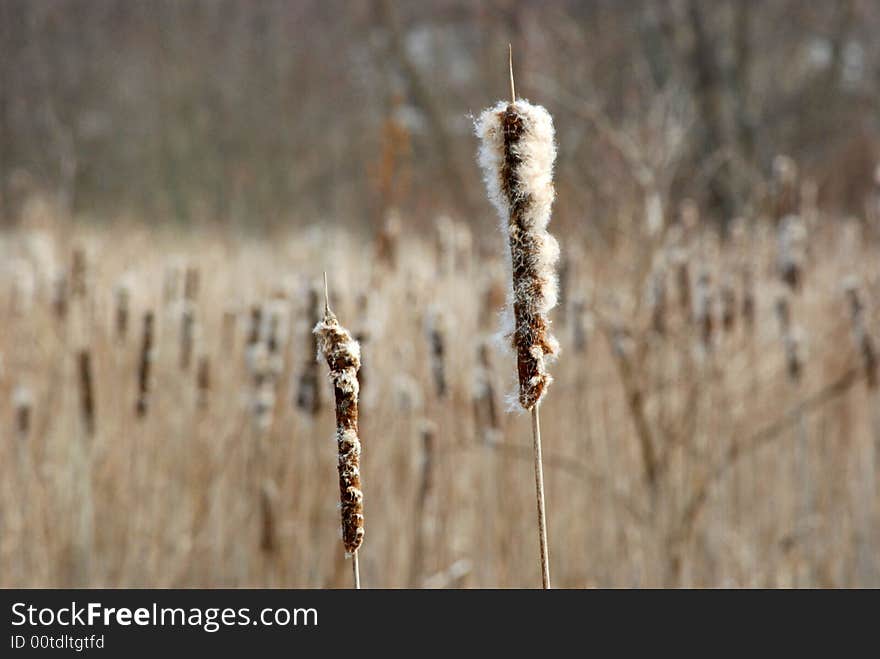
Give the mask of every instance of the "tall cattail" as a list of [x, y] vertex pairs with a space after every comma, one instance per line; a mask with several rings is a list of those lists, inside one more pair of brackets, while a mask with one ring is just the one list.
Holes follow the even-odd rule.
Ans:
[[692, 303], [692, 297], [690, 276], [688, 254], [683, 250], [675, 250], [670, 257], [675, 267], [675, 277], [679, 301], [679, 306], [683, 315], [687, 318], [691, 317]]
[[95, 409], [92, 366], [91, 355], [88, 349], [81, 349], [77, 356], [81, 414], [86, 432], [89, 437], [93, 436], [95, 432]]
[[144, 417], [148, 410], [150, 390], [151, 367], [154, 356], [153, 352], [154, 336], [154, 311], [146, 311], [143, 317], [143, 324], [141, 346], [138, 364], [138, 392], [136, 406], [136, 413], [138, 417]]
[[515, 97], [511, 53], [510, 60], [511, 101], [499, 101], [495, 106], [484, 110], [476, 122], [476, 132], [481, 141], [478, 158], [490, 200], [500, 215], [503, 230], [509, 241], [512, 275], [509, 310], [513, 317], [512, 343], [516, 351], [520, 406], [531, 411], [534, 449], [542, 578], [545, 589], [550, 587], [549, 562], [547, 547], [538, 407], [552, 379], [545, 366], [545, 358], [556, 356], [558, 344], [550, 334], [550, 323], [547, 314], [557, 302], [557, 284], [554, 268], [559, 256], [559, 245], [546, 230], [555, 194], [552, 177], [556, 151], [552, 118], [545, 108]]
[[361, 490], [360, 465], [361, 444], [358, 435], [358, 406], [359, 384], [357, 375], [360, 365], [360, 346], [352, 337], [348, 330], [341, 326], [329, 306], [325, 277], [325, 300], [323, 317], [315, 327], [313, 331], [318, 340], [318, 348], [327, 361], [335, 395], [336, 436], [338, 452], [338, 469], [341, 503], [342, 538], [346, 552], [353, 557], [355, 587], [360, 588], [357, 553], [362, 543], [364, 534], [363, 495]]
[[721, 313], [721, 322], [723, 330], [727, 333], [734, 331], [736, 323], [736, 312], [737, 306], [736, 293], [733, 285], [729, 277], [723, 277], [720, 289]]
[[[296, 396], [296, 404], [298, 408], [313, 416], [320, 410], [321, 401], [318, 366], [316, 360], [307, 358], [319, 351], [318, 338], [314, 333], [310, 333], [306, 340], [306, 358], [300, 374]], [[306, 315], [310, 323], [320, 321], [321, 312], [319, 288], [315, 283], [308, 287], [307, 296]]]
[[430, 350], [431, 364], [431, 370], [438, 398], [443, 398], [447, 395], [446, 360], [446, 324], [445, 317], [439, 307], [432, 305], [429, 309], [425, 319], [425, 331], [427, 335]]

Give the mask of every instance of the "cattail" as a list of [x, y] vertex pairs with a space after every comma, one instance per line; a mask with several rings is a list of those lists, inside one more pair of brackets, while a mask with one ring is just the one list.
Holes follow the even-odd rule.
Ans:
[[483, 111], [476, 123], [476, 132], [480, 139], [479, 159], [490, 200], [497, 209], [510, 247], [512, 279], [509, 308], [515, 324], [511, 336], [516, 353], [519, 384], [519, 403], [524, 409], [532, 411], [532, 421], [543, 587], [550, 588], [549, 561], [547, 547], [538, 407], [552, 379], [545, 366], [545, 358], [556, 355], [559, 346], [549, 332], [550, 324], [547, 314], [557, 303], [557, 286], [554, 267], [559, 255], [559, 245], [546, 230], [555, 193], [552, 178], [556, 150], [552, 118], [545, 108], [515, 98], [511, 52], [510, 59], [511, 98]]
[[23, 441], [29, 438], [32, 419], [32, 408], [33, 404], [31, 392], [27, 387], [21, 386], [17, 386], [14, 391], [13, 396], [13, 403], [15, 419], [15, 428], [19, 439]]
[[59, 272], [53, 279], [51, 297], [51, 305], [53, 313], [57, 321], [61, 322], [66, 318], [68, 307], [68, 280], [65, 274]]
[[211, 380], [210, 361], [208, 355], [201, 355], [198, 361], [196, 380], [197, 390], [197, 406], [201, 409], [207, 408], [210, 394], [211, 384]]
[[[321, 405], [318, 364], [316, 360], [307, 358], [303, 365], [299, 380], [296, 398], [296, 404], [298, 408], [313, 416], [319, 412]], [[321, 316], [320, 298], [318, 286], [313, 284], [308, 288], [306, 313], [310, 323], [314, 321], [319, 323]], [[310, 333], [307, 338], [306, 355], [315, 355], [319, 349], [319, 339], [314, 333]]]
[[188, 371], [190, 366], [195, 338], [195, 313], [193, 305], [188, 301], [184, 301], [181, 316], [180, 347], [179, 358], [179, 366], [182, 371]]
[[692, 298], [690, 278], [689, 265], [687, 253], [683, 250], [676, 250], [671, 254], [671, 259], [675, 267], [675, 276], [680, 308], [683, 315], [688, 318], [692, 315]]
[[138, 366], [138, 393], [136, 407], [136, 413], [138, 417], [144, 417], [147, 413], [150, 394], [151, 365], [154, 357], [153, 353], [154, 335], [154, 311], [146, 311], [143, 317], [142, 341]]
[[711, 349], [714, 331], [714, 318], [713, 309], [714, 299], [711, 287], [711, 278], [709, 272], [704, 270], [699, 275], [697, 279], [695, 293], [695, 321], [699, 332], [700, 338], [703, 348], [707, 350]]
[[742, 295], [741, 312], [744, 326], [751, 332], [754, 329], [755, 317], [754, 276], [750, 267], [744, 266], [742, 272]]
[[260, 549], [265, 553], [270, 555], [276, 553], [278, 548], [277, 533], [277, 527], [275, 511], [276, 502], [278, 497], [277, 488], [271, 480], [266, 480], [260, 488], [259, 496], [260, 506]]
[[422, 421], [419, 430], [422, 446], [419, 483], [414, 514], [414, 530], [413, 557], [411, 562], [410, 583], [416, 583], [421, 575], [425, 562], [424, 557], [425, 547], [429, 545], [426, 539], [428, 528], [428, 506], [433, 493], [436, 434], [436, 424], [427, 419]]
[[95, 432], [95, 409], [93, 385], [93, 378], [91, 356], [87, 348], [79, 351], [78, 356], [78, 366], [80, 397], [80, 404], [83, 421], [86, 432], [89, 437], [93, 436]]
[[666, 334], [667, 326], [667, 303], [666, 272], [661, 268], [656, 268], [650, 277], [648, 289], [648, 305], [651, 317], [651, 325], [653, 330], [657, 335], [662, 336]]
[[431, 369], [436, 391], [439, 398], [444, 398], [447, 393], [447, 384], [445, 363], [446, 343], [446, 322], [443, 314], [439, 307], [432, 305], [426, 314], [425, 329], [430, 347]]
[[849, 307], [853, 338], [861, 357], [867, 383], [869, 389], [877, 389], [878, 379], [878, 357], [872, 336], [867, 332], [865, 318], [865, 308], [861, 298], [857, 280], [849, 277], [844, 283], [844, 291]]
[[721, 321], [724, 332], [729, 333], [734, 330], [736, 323], [736, 294], [732, 283], [727, 276], [722, 281], [720, 290], [721, 312]]
[[115, 302], [115, 332], [117, 340], [121, 342], [125, 342], [128, 332], [130, 305], [130, 288], [127, 282], [121, 282], [116, 288], [114, 292]]
[[184, 290], [183, 294], [184, 300], [190, 303], [194, 303], [197, 299], [200, 285], [200, 273], [198, 268], [194, 266], [191, 266], [186, 268], [184, 279]]
[[802, 377], [804, 360], [803, 349], [803, 338], [801, 330], [793, 325], [791, 318], [791, 312], [788, 299], [784, 296], [778, 296], [776, 303], [776, 313], [784, 346], [787, 373], [790, 380], [794, 383], [798, 383]]
[[361, 448], [358, 432], [358, 406], [359, 384], [357, 375], [360, 364], [360, 347], [347, 330], [341, 326], [330, 308], [325, 276], [325, 300], [323, 317], [313, 331], [318, 340], [318, 346], [328, 365], [335, 395], [336, 435], [338, 451], [338, 468], [341, 503], [342, 539], [346, 552], [353, 557], [355, 587], [360, 588], [357, 553], [363, 541], [364, 531], [363, 498], [361, 487], [359, 463]]
[[83, 247], [78, 247], [73, 251], [70, 275], [70, 281], [71, 285], [70, 290], [71, 297], [76, 298], [84, 298], [87, 292], [86, 273], [86, 256]]
[[778, 267], [780, 278], [793, 291], [799, 291], [802, 285], [803, 274], [806, 258], [806, 228], [800, 217], [795, 215], [788, 215], [781, 220], [778, 232]]
[[489, 347], [488, 342], [484, 341], [479, 344], [477, 351], [477, 367], [475, 371], [473, 399], [475, 417], [478, 434], [486, 443], [491, 443], [497, 440], [500, 428], [500, 422], [498, 414], [498, 409], [493, 381]]

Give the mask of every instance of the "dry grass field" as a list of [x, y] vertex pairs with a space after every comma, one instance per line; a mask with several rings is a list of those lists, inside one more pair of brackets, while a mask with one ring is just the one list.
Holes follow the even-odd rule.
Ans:
[[[341, 548], [330, 384], [310, 332], [321, 310], [320, 273], [327, 271], [333, 309], [362, 343], [361, 438], [366, 537], [359, 554], [365, 587], [532, 587], [539, 579], [528, 415], [507, 410], [516, 370], [512, 355], [493, 337], [507, 284], [501, 237], [487, 210], [483, 226], [439, 220], [433, 233], [410, 233], [404, 220], [370, 240], [322, 226], [259, 237], [196, 229], [178, 231], [120, 222], [110, 228], [61, 222], [51, 204], [35, 199], [19, 228], [2, 234], [0, 286], [0, 583], [4, 586], [349, 586], [350, 574]], [[779, 229], [770, 215], [736, 224], [726, 242], [688, 206], [670, 228], [652, 235], [635, 220], [608, 239], [562, 235], [561, 301], [552, 316], [562, 355], [550, 368], [556, 379], [542, 405], [546, 492], [554, 586], [880, 586], [880, 516], [876, 484], [880, 446], [878, 391], [858, 346], [849, 287], [858, 287], [860, 326], [877, 337], [880, 276], [878, 221], [835, 218], [801, 202], [799, 231]], [[145, 313], [155, 317], [147, 374], [142, 372]], [[779, 275], [788, 248], [801, 276], [793, 289]], [[787, 307], [789, 329], [780, 323], [780, 303]]]

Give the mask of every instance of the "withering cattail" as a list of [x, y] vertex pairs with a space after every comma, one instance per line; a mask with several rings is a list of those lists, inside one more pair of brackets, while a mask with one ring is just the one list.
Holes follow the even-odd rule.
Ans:
[[77, 247], [73, 252], [70, 273], [70, 293], [72, 298], [85, 298], [87, 290], [87, 284], [86, 280], [87, 274], [86, 256], [83, 247]]
[[[357, 375], [360, 365], [360, 346], [352, 337], [348, 330], [341, 326], [331, 310], [325, 296], [324, 315], [313, 331], [318, 340], [318, 346], [328, 365], [335, 398], [336, 434], [338, 453], [338, 468], [341, 504], [342, 540], [346, 551], [356, 558], [358, 549], [362, 544], [364, 532], [363, 497], [360, 478], [360, 462], [361, 445], [358, 435], [358, 406], [359, 384]], [[359, 579], [355, 562], [355, 578], [357, 587]]]
[[13, 404], [15, 419], [16, 434], [20, 440], [25, 440], [29, 437], [32, 420], [33, 399], [30, 391], [27, 387], [21, 386], [17, 386], [14, 391], [13, 396]]
[[91, 355], [88, 349], [83, 349], [79, 351], [77, 359], [78, 367], [78, 375], [80, 398], [80, 406], [84, 427], [88, 436], [93, 436], [95, 432], [95, 410], [93, 377]]
[[114, 322], [116, 339], [121, 342], [125, 341], [127, 337], [129, 321], [131, 291], [128, 282], [124, 281], [118, 284], [114, 291], [115, 305], [115, 315]]
[[751, 332], [754, 328], [755, 322], [755, 308], [754, 285], [754, 279], [752, 269], [748, 266], [744, 266], [742, 272], [742, 298], [741, 311], [743, 323], [747, 330]]
[[782, 295], [777, 298], [775, 307], [785, 354], [787, 375], [791, 381], [795, 383], [799, 382], [803, 373], [804, 357], [804, 343], [802, 331], [792, 323], [790, 305], [786, 296]]
[[778, 268], [781, 279], [794, 291], [799, 291], [802, 285], [803, 275], [806, 258], [806, 228], [801, 218], [795, 215], [788, 215], [783, 218], [780, 224], [778, 232]]
[[183, 297], [188, 303], [193, 303], [197, 300], [200, 286], [200, 272], [197, 266], [188, 266], [185, 272]]
[[519, 384], [519, 403], [524, 409], [531, 410], [542, 578], [543, 588], [550, 588], [549, 555], [547, 543], [539, 415], [539, 405], [552, 379], [545, 366], [545, 358], [557, 355], [558, 343], [550, 334], [550, 323], [547, 314], [557, 303], [557, 283], [554, 268], [559, 256], [559, 243], [546, 231], [555, 194], [552, 177], [556, 151], [553, 122], [546, 109], [517, 98], [515, 94], [511, 51], [510, 60], [511, 102], [502, 101], [482, 112], [475, 127], [481, 142], [478, 158], [490, 200], [498, 211], [503, 229], [508, 238], [511, 259], [512, 283], [508, 313], [513, 319], [511, 338], [516, 353]]
[[649, 280], [647, 299], [651, 318], [651, 325], [653, 330], [657, 335], [662, 336], [666, 334], [667, 328], [667, 298], [666, 273], [664, 269], [656, 267]]
[[[298, 408], [311, 415], [317, 414], [321, 406], [321, 396], [320, 392], [318, 364], [315, 359], [309, 359], [310, 355], [316, 354], [319, 348], [317, 335], [310, 333], [306, 338], [306, 357], [300, 374], [296, 397], [296, 404]], [[321, 317], [320, 294], [318, 284], [312, 284], [309, 288], [307, 294], [306, 314], [309, 322], [319, 322]]]
[[277, 488], [271, 480], [265, 480], [260, 487], [260, 545], [261, 551], [267, 554], [273, 554], [278, 550], [277, 527], [275, 509], [278, 496], [277, 492]]
[[516, 352], [519, 381], [519, 401], [523, 408], [529, 410], [539, 403], [552, 379], [545, 366], [545, 357], [555, 356], [559, 346], [550, 333], [550, 322], [546, 314], [557, 304], [557, 284], [554, 268], [559, 256], [559, 244], [546, 230], [555, 193], [552, 178], [556, 150], [552, 118], [545, 108], [520, 99], [512, 102], [502, 101], [482, 112], [476, 123], [476, 132], [480, 139], [479, 160], [490, 200], [498, 212], [509, 241], [512, 269], [512, 289], [510, 293], [510, 309], [514, 323], [512, 338]]
[[60, 322], [66, 318], [68, 307], [68, 279], [64, 273], [59, 273], [53, 278], [51, 296], [51, 305], [54, 317]]
[[475, 370], [473, 396], [475, 418], [478, 436], [484, 441], [491, 443], [499, 439], [500, 429], [500, 422], [493, 378], [493, 373], [488, 342], [484, 341], [479, 344], [477, 351], [477, 366]]
[[868, 333], [865, 318], [865, 308], [859, 290], [858, 281], [853, 278], [847, 278], [844, 283], [844, 293], [848, 302], [853, 338], [860, 355], [867, 383], [869, 389], [876, 389], [878, 382], [878, 357], [872, 336]]
[[714, 300], [711, 284], [711, 275], [705, 270], [698, 275], [695, 292], [695, 314], [694, 318], [703, 348], [707, 350], [712, 348], [715, 325], [713, 312]]
[[136, 413], [138, 417], [144, 417], [148, 410], [151, 379], [151, 367], [153, 359], [154, 329], [154, 315], [153, 311], [144, 312], [141, 346], [138, 365], [138, 393], [136, 405]]
[[180, 342], [179, 362], [179, 366], [182, 371], [187, 371], [190, 365], [195, 339], [195, 313], [194, 306], [188, 301], [184, 301], [181, 315]]
[[431, 369], [437, 395], [440, 398], [445, 398], [447, 391], [446, 366], [445, 362], [446, 354], [446, 321], [441, 309], [435, 305], [431, 305], [425, 317], [425, 330], [430, 348], [431, 364]]
[[197, 392], [197, 406], [201, 409], [207, 408], [209, 400], [211, 387], [211, 379], [210, 360], [207, 355], [201, 355], [198, 361], [196, 380]]
[[729, 277], [724, 277], [722, 281], [720, 289], [721, 315], [722, 329], [727, 333], [732, 332], [735, 328], [737, 303], [735, 289]]

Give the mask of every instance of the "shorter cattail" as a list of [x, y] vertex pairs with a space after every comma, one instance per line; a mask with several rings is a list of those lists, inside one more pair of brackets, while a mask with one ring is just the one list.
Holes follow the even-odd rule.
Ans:
[[73, 252], [70, 273], [70, 293], [72, 298], [85, 298], [87, 291], [87, 270], [85, 250], [81, 247], [77, 247]]
[[692, 297], [688, 254], [683, 250], [674, 250], [670, 256], [675, 268], [675, 274], [676, 284], [678, 292], [679, 306], [683, 315], [687, 318], [691, 317], [692, 307]]
[[799, 291], [802, 285], [803, 275], [806, 258], [806, 228], [800, 217], [795, 215], [788, 215], [783, 218], [779, 226], [778, 239], [778, 269], [781, 280], [793, 291]]
[[95, 408], [93, 384], [93, 377], [91, 355], [87, 348], [79, 351], [78, 356], [78, 368], [79, 380], [81, 413], [86, 434], [90, 437], [94, 435], [95, 431]]
[[437, 305], [430, 305], [425, 321], [425, 329], [430, 347], [431, 363], [431, 369], [437, 395], [440, 399], [447, 395], [447, 385], [445, 361], [446, 351], [446, 320], [442, 311]]
[[260, 548], [263, 553], [268, 554], [272, 554], [276, 553], [278, 548], [277, 531], [277, 525], [275, 511], [278, 496], [277, 488], [273, 482], [266, 480], [260, 488]]
[[657, 335], [661, 336], [665, 335], [667, 328], [667, 301], [666, 272], [661, 268], [656, 268], [652, 274], [649, 281], [647, 299], [648, 305], [650, 312], [652, 329]]
[[744, 326], [750, 332], [754, 329], [755, 321], [755, 313], [754, 280], [753, 273], [750, 267], [744, 266], [742, 272], [742, 295], [741, 312]]
[[865, 319], [865, 308], [860, 295], [858, 281], [853, 278], [848, 278], [844, 283], [844, 291], [849, 307], [853, 338], [856, 348], [860, 354], [868, 387], [873, 390], [878, 387], [878, 355], [872, 337], [867, 331]]
[[197, 300], [200, 286], [200, 272], [197, 266], [191, 266], [186, 268], [184, 279], [184, 287], [183, 296], [185, 301], [192, 303]]
[[13, 403], [15, 419], [15, 425], [17, 436], [22, 441], [28, 439], [30, 433], [32, 418], [33, 399], [30, 391], [27, 387], [21, 386], [17, 386], [14, 391], [13, 396]]
[[737, 305], [736, 294], [732, 283], [727, 276], [722, 281], [720, 292], [722, 329], [728, 334], [735, 329], [736, 321], [736, 313]]
[[[296, 397], [296, 404], [298, 408], [313, 416], [319, 412], [321, 405], [318, 364], [316, 360], [307, 358], [317, 353], [319, 346], [319, 339], [312, 331], [306, 338], [305, 353], [306, 357], [300, 374]], [[309, 322], [319, 322], [321, 317], [320, 294], [317, 284], [312, 284], [309, 288], [307, 294], [306, 316]]]
[[193, 305], [188, 301], [184, 301], [181, 316], [180, 346], [179, 359], [179, 366], [182, 371], [187, 371], [190, 365], [195, 339], [195, 311]]
[[696, 285], [695, 294], [695, 320], [699, 333], [701, 342], [704, 349], [709, 350], [712, 346], [713, 336], [715, 327], [713, 310], [714, 302], [714, 298], [711, 286], [711, 275], [705, 270], [699, 274]]
[[487, 443], [493, 443], [499, 439], [500, 431], [500, 420], [498, 406], [496, 399], [489, 345], [486, 340], [479, 344], [477, 351], [477, 367], [475, 371], [473, 395], [474, 412], [478, 436]]
[[64, 273], [59, 273], [54, 276], [52, 283], [51, 298], [51, 305], [53, 313], [57, 321], [62, 322], [66, 318], [68, 309], [68, 279]]
[[786, 296], [778, 296], [776, 303], [776, 312], [784, 347], [787, 374], [791, 382], [798, 383], [801, 379], [803, 373], [804, 359], [804, 340], [802, 331], [792, 323], [790, 305]]
[[146, 311], [143, 317], [142, 339], [138, 365], [138, 393], [136, 407], [136, 413], [138, 417], [144, 417], [148, 410], [150, 391], [151, 367], [154, 356], [154, 311]]
[[131, 289], [127, 281], [119, 282], [114, 292], [115, 304], [115, 332], [117, 340], [121, 342], [125, 341], [127, 336], [129, 321]]
[[198, 361], [196, 380], [197, 392], [197, 406], [201, 409], [206, 409], [208, 405], [211, 387], [211, 380], [210, 361], [208, 355], [201, 355]]

